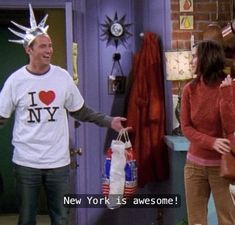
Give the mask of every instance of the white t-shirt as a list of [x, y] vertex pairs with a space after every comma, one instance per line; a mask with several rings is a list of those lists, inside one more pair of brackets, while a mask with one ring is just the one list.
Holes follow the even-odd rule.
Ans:
[[64, 166], [70, 164], [69, 145], [69, 138], [68, 123], [66, 111], [75, 111], [80, 109], [85, 102], [77, 87], [74, 83], [71, 77], [66, 70], [54, 65], [50, 65], [50, 69], [46, 74], [40, 75], [34, 75], [28, 72], [25, 66], [13, 73], [6, 81], [0, 93], [0, 116], [7, 118], [11, 116], [12, 112], [15, 111], [15, 119], [12, 143], [14, 147], [13, 162], [19, 165], [35, 168], [55, 168]]

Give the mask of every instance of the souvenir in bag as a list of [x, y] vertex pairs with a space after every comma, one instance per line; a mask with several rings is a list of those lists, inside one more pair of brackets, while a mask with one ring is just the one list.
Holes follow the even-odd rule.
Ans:
[[[112, 209], [120, 207], [121, 205], [122, 198], [130, 198], [136, 192], [137, 188], [137, 167], [133, 149], [132, 148], [127, 131], [120, 131], [117, 139], [112, 141], [111, 146], [108, 150], [106, 154], [106, 158], [104, 166], [102, 185], [102, 191], [105, 196], [109, 197], [110, 204], [106, 206]], [[124, 141], [121, 140], [124, 139]]]

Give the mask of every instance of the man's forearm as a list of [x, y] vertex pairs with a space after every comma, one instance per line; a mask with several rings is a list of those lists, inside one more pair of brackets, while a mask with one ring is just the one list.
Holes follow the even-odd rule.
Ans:
[[84, 104], [82, 108], [79, 110], [74, 112], [70, 112], [70, 115], [77, 120], [85, 122], [90, 122], [94, 123], [99, 126], [104, 127], [111, 127], [111, 123], [113, 118], [102, 113], [96, 111], [88, 107]]

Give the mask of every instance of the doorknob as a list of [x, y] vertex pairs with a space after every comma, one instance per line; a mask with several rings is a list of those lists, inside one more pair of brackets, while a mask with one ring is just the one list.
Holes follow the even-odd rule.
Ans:
[[80, 165], [76, 162], [78, 161], [72, 161], [70, 165], [71, 169], [77, 169], [79, 166]]
[[71, 164], [70, 164], [72, 169], [75, 169], [79, 167], [79, 165], [77, 161], [77, 157], [78, 155], [81, 156], [82, 154], [82, 148], [70, 148], [70, 154], [71, 160]]
[[75, 156], [76, 154], [80, 156], [82, 155], [82, 148], [71, 148], [70, 150], [70, 154], [71, 156]]

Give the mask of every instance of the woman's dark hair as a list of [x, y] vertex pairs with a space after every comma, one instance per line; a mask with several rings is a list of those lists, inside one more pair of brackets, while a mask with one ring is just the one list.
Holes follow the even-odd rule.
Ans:
[[197, 76], [196, 80], [198, 80], [202, 77], [203, 81], [207, 84], [212, 84], [215, 82], [219, 81], [225, 77], [225, 75], [223, 71], [225, 64], [225, 55], [223, 47], [219, 43], [215, 41], [207, 40], [208, 41], [203, 41], [198, 43], [196, 47], [197, 47], [197, 53], [196, 51], [197, 59], [197, 64], [195, 74], [196, 72]]

